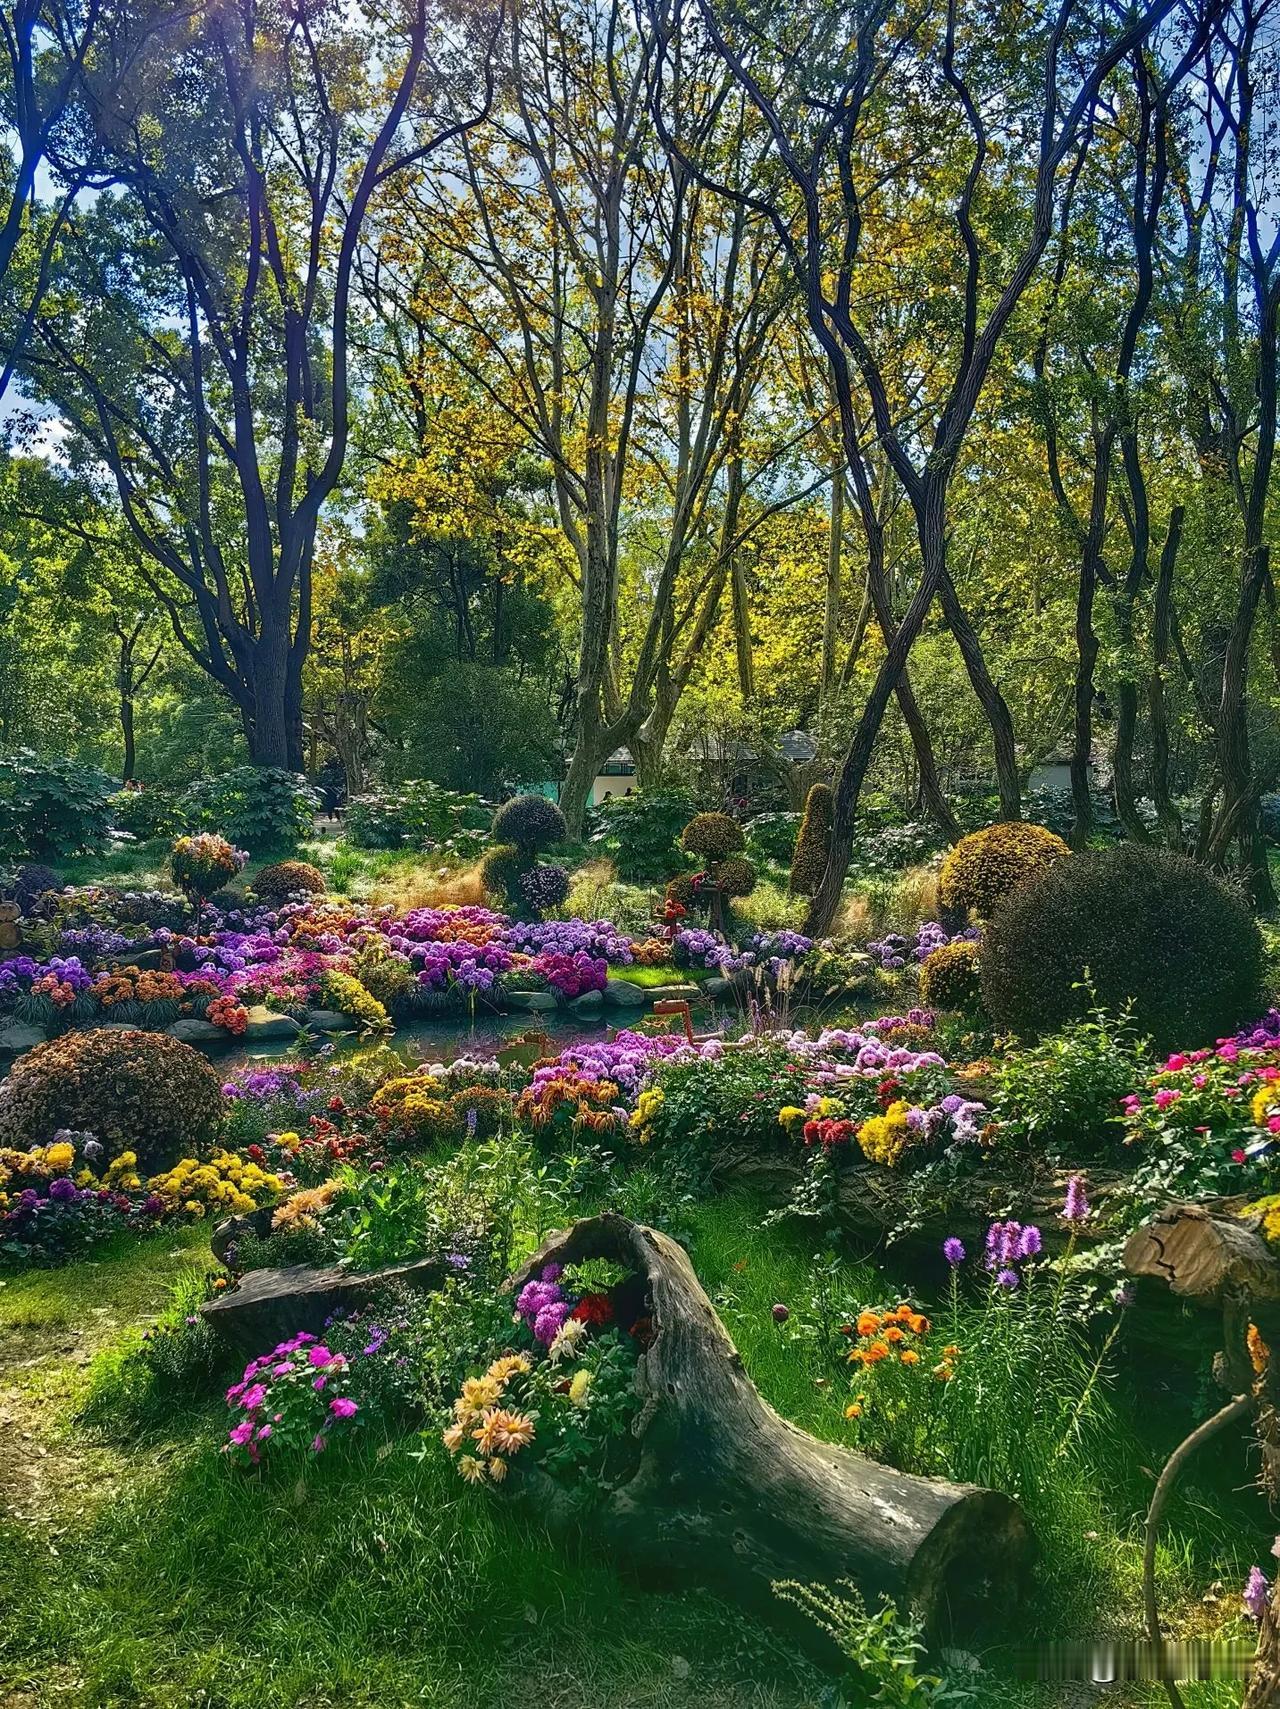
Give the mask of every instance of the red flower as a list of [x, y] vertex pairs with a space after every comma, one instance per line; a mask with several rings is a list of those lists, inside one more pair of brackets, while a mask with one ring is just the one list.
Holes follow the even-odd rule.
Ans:
[[1238, 1164], [1244, 1164], [1246, 1160], [1246, 1152], [1242, 1149], [1236, 1149], [1231, 1152], [1232, 1161]]
[[604, 1326], [613, 1320], [614, 1308], [608, 1296], [602, 1293], [590, 1293], [582, 1296], [571, 1315], [576, 1320], [596, 1326]]

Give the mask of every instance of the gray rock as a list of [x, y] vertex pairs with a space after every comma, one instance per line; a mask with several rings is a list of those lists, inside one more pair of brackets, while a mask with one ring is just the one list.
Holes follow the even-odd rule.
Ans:
[[206, 1322], [235, 1347], [251, 1357], [265, 1352], [301, 1331], [318, 1334], [335, 1309], [354, 1309], [365, 1303], [378, 1288], [390, 1282], [428, 1290], [442, 1285], [446, 1267], [434, 1257], [359, 1274], [334, 1266], [319, 1268], [305, 1265], [250, 1271], [235, 1285], [199, 1307]]
[[232, 1035], [222, 1028], [202, 1018], [188, 1017], [179, 1019], [165, 1029], [168, 1035], [180, 1041], [198, 1048], [216, 1048], [228, 1046], [234, 1041]]
[[248, 1020], [245, 1032], [240, 1036], [244, 1042], [256, 1042], [275, 1039], [290, 1039], [296, 1037], [299, 1030], [297, 1023], [292, 1017], [272, 1012], [263, 1005], [255, 1005], [248, 1010]]
[[702, 990], [707, 997], [714, 999], [722, 999], [731, 995], [735, 988], [732, 979], [716, 976], [707, 979], [702, 985]]
[[552, 1010], [557, 1006], [556, 999], [550, 992], [519, 992], [505, 993], [505, 1001], [509, 1009], [525, 1011], [543, 1011]]
[[266, 1235], [270, 1232], [276, 1206], [268, 1205], [248, 1213], [238, 1214], [222, 1220], [216, 1225], [210, 1238], [210, 1248], [217, 1260], [226, 1266], [230, 1249], [247, 1234]]
[[570, 1005], [573, 1012], [579, 1015], [592, 1015], [600, 1013], [604, 1006], [604, 996], [599, 990], [592, 990], [583, 993], [573, 1000]]
[[650, 990], [620, 978], [610, 978], [603, 993], [603, 1000], [606, 1005], [621, 1008], [640, 1008], [650, 1001]]
[[47, 1033], [40, 1027], [10, 1019], [0, 1024], [0, 1056], [7, 1059], [23, 1054], [46, 1040]]
[[666, 1000], [686, 1001], [690, 1003], [696, 1003], [702, 994], [702, 987], [696, 984], [683, 983], [650, 988], [648, 994], [651, 1001]]
[[357, 1023], [350, 1017], [338, 1011], [326, 1009], [314, 1009], [307, 1012], [306, 1025], [310, 1030], [318, 1032], [346, 1032], [356, 1030]]

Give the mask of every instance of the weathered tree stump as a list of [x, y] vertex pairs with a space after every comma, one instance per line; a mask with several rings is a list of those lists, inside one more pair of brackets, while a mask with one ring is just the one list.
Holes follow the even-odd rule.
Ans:
[[935, 1637], [1014, 1602], [1033, 1548], [1029, 1529], [1017, 1502], [998, 1492], [910, 1475], [816, 1439], [781, 1418], [760, 1396], [682, 1249], [666, 1235], [607, 1213], [555, 1234], [507, 1285], [516, 1292], [547, 1264], [607, 1258], [637, 1273], [646, 1285], [655, 1338], [637, 1361], [636, 1386], [644, 1402], [633, 1430], [640, 1448], [635, 1472], [607, 1493], [569, 1491], [532, 1467], [512, 1481], [549, 1522], [578, 1524], [633, 1565], [694, 1577], [744, 1601], [779, 1609], [770, 1586], [780, 1579], [854, 1580], [872, 1602], [882, 1594], [918, 1614]]

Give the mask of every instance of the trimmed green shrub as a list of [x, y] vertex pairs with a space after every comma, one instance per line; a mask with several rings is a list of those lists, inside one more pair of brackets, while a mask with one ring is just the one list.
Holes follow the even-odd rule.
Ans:
[[81, 764], [69, 758], [43, 759], [30, 750], [22, 749], [0, 757], [0, 854], [41, 860], [100, 846], [105, 840], [110, 820], [108, 804], [115, 788], [114, 781], [96, 767]]
[[666, 899], [687, 908], [697, 899], [692, 874], [678, 874], [669, 881], [665, 889]]
[[744, 829], [748, 854], [755, 860], [781, 866], [789, 866], [794, 856], [802, 815], [792, 811], [763, 812], [747, 822]]
[[1026, 880], [1046, 871], [1055, 863], [1071, 855], [1069, 847], [1060, 837], [1040, 826], [1019, 821], [1000, 822], [962, 838], [946, 856], [939, 875], [939, 900], [947, 917], [965, 919], [971, 911], [983, 919], [988, 919], [998, 902]]
[[791, 865], [790, 888], [794, 894], [811, 895], [817, 891], [828, 863], [833, 822], [834, 796], [830, 786], [818, 782], [809, 791]]
[[740, 898], [748, 896], [754, 890], [757, 880], [756, 869], [749, 860], [741, 856], [734, 856], [716, 863], [712, 869], [713, 882], [722, 895], [729, 898]]
[[281, 900], [300, 894], [321, 894], [327, 889], [323, 874], [313, 864], [299, 860], [285, 860], [262, 867], [252, 881], [252, 888], [261, 899], [270, 901]]
[[597, 807], [595, 816], [599, 827], [595, 840], [601, 843], [624, 881], [635, 882], [664, 877], [680, 864], [680, 834], [696, 810], [696, 803], [689, 793], [672, 789], [641, 790], [629, 796], [612, 796]]
[[508, 911], [519, 912], [525, 906], [520, 880], [530, 869], [531, 863], [520, 849], [508, 844], [496, 844], [488, 850], [482, 861], [480, 871], [485, 891], [492, 901]]
[[318, 793], [299, 775], [279, 768], [243, 766], [194, 782], [179, 800], [179, 811], [186, 827], [217, 831], [237, 846], [253, 852], [292, 848], [311, 834], [314, 817], [319, 807]]
[[735, 820], [721, 812], [698, 813], [685, 827], [680, 840], [680, 846], [685, 852], [713, 861], [723, 860], [729, 856], [740, 852], [745, 846], [745, 839], [741, 828]]
[[1055, 1030], [1098, 1006], [1119, 1014], [1132, 1002], [1131, 1024], [1138, 1033], [1151, 1035], [1159, 1049], [1197, 1046], [1230, 1032], [1261, 1006], [1263, 947], [1260, 931], [1248, 909], [1213, 875], [1189, 858], [1125, 843], [1105, 852], [1056, 861], [1036, 878], [1017, 887], [996, 909], [982, 943], [982, 997], [996, 1025], [1027, 1037]]
[[920, 974], [920, 999], [925, 1006], [949, 1009], [962, 1009], [977, 1005], [981, 996], [979, 975], [980, 951], [978, 944], [967, 940], [959, 940], [934, 950], [922, 963]]
[[495, 843], [514, 846], [527, 856], [565, 840], [568, 834], [564, 815], [556, 804], [541, 795], [529, 794], [514, 797], [499, 808], [493, 819], [492, 832]]
[[462, 838], [468, 842], [467, 853], [472, 853], [479, 834], [488, 828], [490, 811], [479, 795], [450, 790], [428, 779], [409, 779], [354, 798], [348, 803], [343, 820], [346, 838], [358, 848], [426, 848]]
[[38, 1046], [18, 1059], [11, 1070], [0, 1103], [0, 1144], [22, 1149], [46, 1142], [60, 1127], [93, 1134], [105, 1147], [109, 1159], [128, 1149], [136, 1153], [140, 1173], [164, 1168], [181, 1156], [197, 1155], [214, 1137], [223, 1115], [219, 1076], [197, 1050], [161, 1033], [112, 1028], [70, 1033]]

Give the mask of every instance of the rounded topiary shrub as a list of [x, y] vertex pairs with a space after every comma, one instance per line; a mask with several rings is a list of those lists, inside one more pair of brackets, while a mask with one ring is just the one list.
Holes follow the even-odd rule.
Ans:
[[1072, 852], [1060, 837], [1040, 826], [1018, 821], [998, 823], [962, 838], [946, 856], [939, 875], [939, 900], [947, 916], [965, 918], [971, 911], [986, 920], [998, 902], [1026, 880], [1042, 873]]
[[724, 896], [731, 898], [746, 897], [756, 888], [757, 872], [751, 861], [740, 855], [717, 862], [712, 871], [713, 883]]
[[942, 946], [927, 956], [921, 965], [920, 980], [920, 997], [924, 1006], [948, 1009], [963, 1009], [973, 1006], [980, 1000], [979, 945], [970, 940], [959, 940]]
[[114, 1028], [69, 1033], [39, 1046], [18, 1059], [0, 1090], [0, 1145], [22, 1149], [46, 1142], [60, 1127], [93, 1134], [106, 1148], [108, 1159], [126, 1150], [136, 1152], [140, 1171], [162, 1168], [180, 1157], [196, 1154], [213, 1139], [223, 1114], [220, 1079], [199, 1051], [163, 1034]]
[[509, 844], [496, 844], [487, 851], [481, 863], [480, 875], [487, 896], [502, 907], [518, 911], [524, 906], [524, 898], [520, 880], [530, 871], [530, 859], [521, 849]]
[[519, 888], [523, 904], [532, 915], [541, 916], [553, 909], [562, 906], [567, 899], [571, 886], [569, 874], [564, 867], [549, 863], [541, 863], [527, 869], [519, 877]]
[[43, 895], [51, 891], [60, 891], [64, 885], [64, 880], [54, 869], [40, 863], [25, 863], [17, 867], [0, 879], [0, 897], [16, 901], [22, 914], [28, 914]]
[[1134, 1028], [1152, 1035], [1159, 1049], [1197, 1046], [1230, 1032], [1259, 1008], [1264, 946], [1250, 910], [1204, 867], [1166, 851], [1124, 844], [1107, 851], [1056, 862], [1034, 880], [1016, 888], [994, 912], [981, 948], [982, 997], [996, 1025], [1026, 1036], [1047, 1032], [1086, 1012], [1095, 1000], [1113, 1013], [1132, 1001]]
[[745, 848], [745, 838], [741, 827], [728, 815], [718, 812], [704, 812], [696, 815], [685, 827], [680, 840], [683, 851], [715, 861], [723, 860]]
[[809, 792], [792, 860], [789, 887], [794, 895], [813, 895], [821, 883], [828, 861], [833, 822], [834, 802], [833, 792], [828, 785], [819, 783], [812, 786]]
[[676, 874], [665, 887], [665, 899], [670, 903], [687, 908], [697, 900], [697, 894], [692, 874]]
[[272, 901], [300, 894], [322, 894], [326, 888], [324, 876], [313, 864], [299, 860], [286, 860], [264, 866], [252, 880], [252, 888], [261, 899]]
[[567, 836], [567, 825], [560, 808], [553, 802], [540, 795], [528, 794], [514, 797], [499, 808], [493, 819], [492, 832], [496, 844], [510, 845], [530, 853], [564, 841]]

